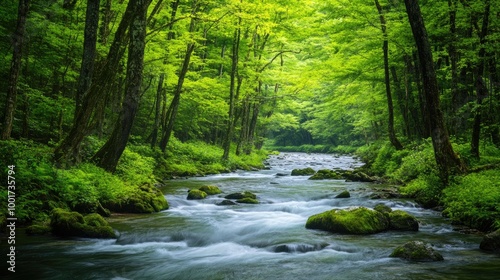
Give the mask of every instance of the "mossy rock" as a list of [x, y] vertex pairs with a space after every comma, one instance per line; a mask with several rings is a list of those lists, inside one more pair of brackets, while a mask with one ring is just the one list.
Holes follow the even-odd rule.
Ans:
[[440, 253], [434, 250], [430, 244], [425, 243], [421, 241], [410, 241], [401, 246], [397, 247], [392, 253], [389, 257], [396, 257], [412, 261], [443, 261], [444, 259]]
[[314, 175], [309, 178], [309, 180], [314, 180], [333, 179], [340, 179], [342, 178], [340, 174], [332, 170], [326, 169], [320, 169], [322, 170], [318, 170]]
[[387, 214], [393, 211], [390, 207], [384, 204], [380, 203], [376, 205], [375, 204], [374, 210], [375, 210], [382, 213]]
[[226, 200], [228, 199], [224, 200], [216, 204], [216, 205], [221, 206], [227, 206], [236, 205], [236, 203], [230, 200]]
[[388, 216], [390, 221], [390, 229], [394, 230], [409, 231], [418, 231], [419, 227], [418, 220], [413, 216], [404, 211], [400, 210], [396, 210], [389, 213], [388, 212]]
[[162, 192], [157, 188], [149, 184], [145, 184], [140, 186], [137, 191], [130, 192], [127, 196], [118, 199], [113, 201], [108, 201], [103, 203], [103, 208], [105, 207], [110, 210], [114, 212], [127, 213], [149, 213], [158, 212], [169, 208], [168, 202]]
[[313, 169], [309, 167], [308, 168], [300, 169], [293, 169], [291, 173], [292, 176], [299, 176], [312, 175], [316, 173], [317, 172]]
[[374, 182], [378, 179], [371, 177], [365, 173], [360, 171], [344, 171], [341, 176], [350, 181], [359, 182]]
[[226, 196], [224, 197], [227, 199], [238, 199], [249, 198], [256, 199], [256, 195], [248, 191], [244, 191], [244, 192], [237, 193], [233, 193]]
[[222, 193], [222, 192], [219, 188], [219, 187], [211, 185], [207, 185], [209, 186], [203, 186], [199, 188], [199, 190], [204, 192], [208, 195], [214, 195]]
[[497, 231], [488, 234], [483, 237], [483, 239], [480, 244], [480, 249], [496, 253], [500, 253], [500, 230], [495, 230]]
[[187, 199], [190, 200], [198, 200], [203, 199], [207, 197], [207, 193], [203, 191], [196, 189], [192, 190], [191, 189], [188, 193]]
[[115, 233], [106, 220], [96, 213], [90, 214], [84, 217], [79, 213], [65, 210], [60, 208], [56, 208], [52, 210], [51, 221], [50, 225], [52, 229], [52, 233], [55, 235], [69, 237], [78, 237], [101, 238], [116, 238]]
[[29, 226], [28, 226], [25, 231], [27, 235], [46, 235], [51, 233], [52, 229], [49, 225], [39, 224], [34, 224]]
[[259, 203], [258, 200], [254, 199], [255, 198], [246, 197], [241, 199], [236, 200], [236, 202], [240, 203], [249, 204], [257, 204]]
[[344, 190], [344, 191], [335, 196], [335, 198], [350, 198], [350, 192], [346, 190]]
[[389, 227], [389, 220], [380, 212], [363, 207], [357, 207], [359, 208], [343, 209], [335, 209], [318, 214], [309, 217], [306, 223], [306, 228], [311, 229], [316, 229], [325, 230], [333, 233], [350, 234], [371, 234], [381, 232], [387, 230]]

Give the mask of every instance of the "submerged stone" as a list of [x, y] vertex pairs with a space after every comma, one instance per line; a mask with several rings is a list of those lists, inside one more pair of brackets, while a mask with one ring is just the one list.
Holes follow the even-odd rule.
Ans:
[[224, 200], [223, 201], [216, 204], [216, 205], [221, 206], [227, 206], [236, 205], [236, 203], [230, 200], [226, 200], [228, 199]]
[[397, 247], [392, 253], [389, 257], [396, 257], [412, 261], [443, 261], [444, 259], [440, 253], [434, 250], [430, 244], [425, 243], [421, 241], [410, 241], [401, 246]]
[[381, 232], [387, 230], [389, 226], [389, 220], [380, 212], [363, 207], [357, 207], [359, 208], [343, 209], [334, 209], [309, 217], [306, 223], [306, 228], [311, 229], [316, 229], [325, 230], [333, 233], [350, 234], [371, 234]]
[[496, 231], [488, 234], [483, 237], [483, 239], [480, 244], [480, 249], [496, 253], [500, 253], [500, 229]]
[[300, 169], [293, 169], [291, 173], [292, 176], [297, 176], [312, 175], [316, 173], [317, 172], [313, 169], [309, 167], [308, 168]]
[[342, 192], [335, 196], [335, 198], [349, 198], [350, 196], [350, 192], [346, 190]]

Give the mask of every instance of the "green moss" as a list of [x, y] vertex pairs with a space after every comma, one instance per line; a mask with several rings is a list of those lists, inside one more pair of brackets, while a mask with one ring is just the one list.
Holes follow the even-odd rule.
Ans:
[[392, 210], [389, 206], [388, 206], [384, 204], [380, 203], [378, 204], [374, 207], [374, 211], [375, 210], [382, 213], [387, 214], [393, 211]]
[[329, 231], [334, 233], [353, 234], [370, 234], [380, 232], [388, 229], [389, 223], [386, 217], [382, 213], [363, 207], [343, 210], [339, 209], [335, 209], [318, 214], [309, 217], [306, 223], [306, 228], [311, 229], [319, 229]]
[[349, 198], [350, 196], [350, 192], [346, 190], [344, 190], [344, 191], [335, 196], [335, 198]]
[[52, 229], [49, 225], [39, 224], [33, 224], [35, 225], [31, 225], [26, 228], [26, 234], [31, 235], [45, 235], [50, 233]]
[[195, 190], [190, 190], [188, 193], [187, 199], [190, 200], [197, 200], [206, 198], [207, 194], [206, 192], [199, 190], [193, 189]]
[[338, 173], [332, 170], [326, 169], [321, 169], [323, 170], [318, 170], [314, 175], [309, 178], [310, 180], [314, 180], [333, 179], [342, 179], [342, 176]]
[[440, 261], [444, 260], [441, 254], [433, 249], [429, 244], [424, 243], [420, 241], [410, 241], [401, 246], [397, 247], [391, 254], [390, 257], [396, 257], [413, 261]]
[[297, 176], [312, 175], [316, 173], [317, 172], [313, 169], [309, 167], [308, 168], [300, 169], [293, 169], [291, 173], [291, 176]]
[[238, 199], [249, 198], [256, 199], [256, 195], [248, 191], [243, 191], [245, 192], [237, 193], [233, 193], [226, 196], [224, 197], [227, 199]]
[[214, 195], [222, 193], [222, 191], [216, 186], [209, 185], [207, 186], [203, 186], [199, 188], [199, 190], [204, 192], [208, 195]]
[[396, 210], [389, 213], [388, 214], [390, 222], [390, 229], [396, 230], [411, 231], [418, 231], [419, 229], [419, 225], [417, 219], [413, 216], [404, 211], [400, 210]]
[[115, 238], [115, 234], [113, 230], [100, 214], [91, 214], [84, 217], [79, 213], [69, 211], [59, 208], [55, 208], [52, 212], [51, 223], [52, 233], [59, 236], [74, 236], [79, 237], [102, 238]]
[[249, 204], [257, 204], [259, 203], [258, 200], [257, 200], [253, 198], [245, 197], [247, 198], [244, 198], [236, 200], [236, 202], [240, 203]]

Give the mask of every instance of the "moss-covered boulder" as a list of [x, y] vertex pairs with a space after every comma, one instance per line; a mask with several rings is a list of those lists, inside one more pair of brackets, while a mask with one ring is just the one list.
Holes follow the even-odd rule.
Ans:
[[52, 229], [52, 233], [55, 235], [67, 237], [79, 237], [102, 238], [116, 238], [114, 231], [104, 219], [103, 217], [96, 213], [87, 215], [84, 218], [80, 213], [59, 208], [54, 208], [51, 213], [51, 221], [50, 225]]
[[387, 218], [390, 212], [392, 212], [392, 208], [391, 208], [388, 206], [384, 204], [380, 203], [376, 205], [375, 204], [374, 210], [375, 210], [384, 214], [387, 214]]
[[222, 193], [222, 192], [219, 188], [219, 187], [211, 185], [206, 185], [208, 186], [203, 186], [199, 188], [199, 190], [204, 192], [208, 195], [214, 195]]
[[342, 176], [338, 173], [332, 170], [326, 169], [320, 169], [322, 170], [318, 170], [314, 175], [309, 178], [309, 180], [314, 180], [333, 179], [342, 179]]
[[444, 259], [440, 253], [434, 250], [430, 244], [425, 243], [421, 241], [410, 241], [401, 246], [397, 247], [392, 253], [389, 257], [396, 257], [408, 260], [415, 261], [443, 261]]
[[207, 193], [203, 191], [196, 189], [192, 190], [191, 189], [188, 193], [187, 199], [190, 200], [198, 200], [203, 199], [207, 197]]
[[343, 171], [341, 175], [343, 177], [347, 180], [349, 181], [360, 182], [375, 182], [377, 179], [366, 174], [366, 173], [360, 171], [354, 170], [356, 171]]
[[335, 209], [318, 214], [309, 217], [306, 223], [306, 228], [311, 229], [316, 229], [325, 230], [333, 233], [350, 234], [371, 234], [381, 232], [387, 230], [389, 226], [389, 221], [383, 214], [377, 211], [363, 207], [357, 207], [359, 208], [341, 209]]
[[119, 198], [119, 199], [111, 201], [107, 201], [103, 203], [104, 207], [114, 212], [127, 213], [149, 213], [158, 212], [163, 210], [168, 209], [169, 205], [165, 197], [161, 191], [156, 187], [149, 184], [144, 184], [135, 191], [129, 193], [125, 196]]
[[337, 198], [350, 198], [350, 192], [346, 190], [343, 191], [334, 197]]
[[299, 176], [312, 175], [316, 173], [317, 172], [313, 169], [309, 167], [308, 168], [300, 169], [293, 169], [291, 173], [292, 176]]
[[496, 231], [488, 234], [483, 237], [483, 239], [480, 244], [480, 249], [496, 253], [500, 253], [500, 229]]
[[419, 229], [419, 224], [417, 219], [413, 216], [404, 211], [400, 210], [395, 210], [389, 213], [388, 212], [388, 216], [390, 221], [390, 229], [394, 230], [409, 231], [418, 231]]
[[228, 199], [224, 200], [216, 204], [216, 205], [221, 206], [227, 206], [236, 205], [236, 203], [230, 200], [226, 200]]
[[256, 195], [248, 191], [244, 191], [244, 192], [237, 193], [233, 193], [226, 196], [224, 197], [227, 199], [238, 199], [249, 198], [256, 199]]
[[239, 199], [235, 201], [239, 203], [250, 204], [257, 204], [259, 203], [257, 199], [252, 198], [248, 197], [244, 197], [246, 198]]

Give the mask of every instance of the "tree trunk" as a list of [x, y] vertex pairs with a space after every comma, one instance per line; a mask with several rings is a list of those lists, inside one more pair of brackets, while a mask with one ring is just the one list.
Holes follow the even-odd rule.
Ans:
[[111, 22], [112, 16], [113, 18], [113, 13], [111, 9], [111, 6], [112, 0], [105, 0], [105, 3], [103, 7], [102, 14], [102, 18], [101, 25], [99, 31], [100, 39], [99, 37], [99, 42], [103, 44], [107, 43], [110, 32], [110, 30], [109, 26]]
[[[174, 96], [167, 112], [167, 118], [165, 127], [160, 145], [162, 152], [165, 152], [172, 134], [175, 123], [181, 95], [185, 78], [187, 73], [188, 73], [190, 61], [193, 52], [195, 48], [195, 43], [189, 43], [186, 48], [186, 52], [181, 69], [179, 74], [178, 81], [177, 85], [175, 89]], [[194, 32], [197, 22], [195, 15], [197, 11], [197, 3], [195, 0], [192, 5], [192, 10], [191, 12], [192, 16], [190, 25], [189, 32]]]
[[[100, 0], [87, 0], [86, 18], [84, 36], [84, 45], [81, 66], [76, 95], [76, 109], [81, 108], [82, 98], [90, 88], [94, 71], [94, 64], [96, 52], [97, 37], [99, 18], [99, 12]], [[75, 118], [78, 112], [75, 109]]]
[[[224, 150], [222, 158], [224, 160], [228, 160], [229, 156], [231, 141], [234, 129], [235, 98], [235, 86], [238, 73], [239, 49], [241, 33], [240, 29], [241, 28], [237, 27], [234, 33], [232, 51], [232, 61], [230, 78], [229, 101], [229, 107], [227, 127], [223, 142], [223, 148]], [[240, 18], [239, 20], [238, 27], [242, 20]]]
[[435, 157], [439, 173], [443, 183], [447, 184], [450, 173], [466, 171], [464, 165], [454, 152], [450, 142], [448, 133], [444, 123], [444, 119], [440, 107], [439, 92], [436, 74], [434, 69], [431, 49], [419, 5], [417, 0], [405, 0], [406, 9], [415, 41], [417, 46], [420, 64], [420, 70], [422, 75], [424, 88], [424, 96], [428, 114], [429, 114], [431, 134]]
[[11, 63], [7, 93], [4, 115], [3, 127], [0, 139], [4, 140], [8, 140], [11, 136], [13, 125], [14, 115], [16, 104], [18, 80], [21, 67], [22, 53], [23, 43], [27, 17], [29, 10], [30, 0], [19, 0], [17, 24], [13, 39], [13, 55]]
[[115, 171], [119, 160], [126, 146], [139, 104], [141, 93], [141, 87], [143, 75], [144, 57], [146, 29], [146, 19], [147, 9], [152, 0], [130, 0], [133, 5], [136, 13], [130, 25], [130, 40], [128, 54], [125, 93], [122, 109], [113, 131], [109, 139], [93, 158], [97, 165], [111, 172]]
[[386, 27], [386, 21], [383, 12], [382, 8], [378, 0], [374, 0], [376, 6], [378, 11], [380, 20], [383, 37], [384, 70], [385, 76], [385, 83], [387, 99], [388, 109], [388, 128], [389, 140], [396, 150], [402, 150], [403, 148], [402, 144], [399, 141], [396, 136], [394, 128], [394, 113], [390, 81], [389, 61], [388, 56], [388, 41]]
[[54, 158], [59, 165], [70, 166], [80, 162], [80, 147], [81, 143], [90, 130], [93, 113], [99, 103], [104, 102], [106, 96], [105, 91], [109, 84], [113, 82], [119, 69], [119, 63], [125, 52], [125, 44], [128, 39], [126, 32], [134, 16], [135, 12], [133, 5], [133, 1], [130, 1], [115, 34], [113, 42], [110, 47], [107, 57], [102, 68], [98, 73], [98, 77], [94, 76], [90, 89], [82, 98], [81, 108], [74, 109], [79, 112], [73, 122], [73, 125], [69, 133], [62, 142], [56, 149], [54, 153]]
[[159, 77], [159, 81], [158, 83], [156, 99], [155, 114], [155, 118], [153, 130], [151, 134], [151, 148], [153, 149], [156, 145], [157, 143], [158, 133], [160, 125], [161, 110], [161, 106], [163, 102], [163, 94], [164, 90], [163, 86], [165, 75], [165, 73], [161, 73]]
[[481, 127], [482, 111], [482, 102], [484, 98], [488, 96], [488, 91], [485, 83], [483, 79], [485, 64], [485, 60], [486, 48], [485, 50], [486, 37], [488, 33], [489, 18], [490, 10], [490, 1], [486, 0], [485, 3], [482, 26], [481, 30], [479, 34], [480, 45], [481, 45], [478, 56], [479, 62], [475, 69], [475, 81], [474, 83], [476, 91], [476, 107], [474, 119], [473, 124], [472, 139], [471, 144], [471, 154], [479, 160], [480, 155], [479, 150]]

